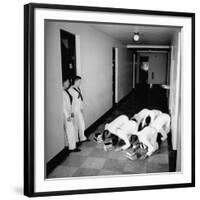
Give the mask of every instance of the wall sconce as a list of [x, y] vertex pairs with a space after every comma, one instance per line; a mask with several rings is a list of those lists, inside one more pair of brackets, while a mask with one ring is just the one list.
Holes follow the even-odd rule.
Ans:
[[140, 37], [138, 32], [135, 32], [133, 36], [133, 40], [135, 41], [139, 41]]

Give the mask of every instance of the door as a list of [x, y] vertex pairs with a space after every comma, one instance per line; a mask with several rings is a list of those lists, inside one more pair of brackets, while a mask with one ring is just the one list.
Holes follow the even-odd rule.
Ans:
[[148, 83], [151, 84], [166, 84], [167, 78], [166, 80], [167, 74], [167, 66], [168, 62], [167, 53], [150, 53], [149, 56], [149, 66], [150, 64], [149, 70]]
[[62, 30], [60, 30], [60, 36], [61, 52], [61, 56], [62, 74], [62, 79], [63, 83], [66, 79], [66, 78], [70, 78], [76, 75], [76, 48], [75, 39], [75, 35], [66, 31]]

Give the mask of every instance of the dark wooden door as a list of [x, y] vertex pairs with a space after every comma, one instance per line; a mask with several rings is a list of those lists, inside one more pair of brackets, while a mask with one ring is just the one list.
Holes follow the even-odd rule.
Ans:
[[62, 80], [64, 81], [67, 79], [65, 78], [70, 78], [76, 75], [76, 48], [75, 39], [75, 35], [66, 31], [62, 30], [60, 30], [60, 34], [61, 50], [61, 56], [62, 74]]

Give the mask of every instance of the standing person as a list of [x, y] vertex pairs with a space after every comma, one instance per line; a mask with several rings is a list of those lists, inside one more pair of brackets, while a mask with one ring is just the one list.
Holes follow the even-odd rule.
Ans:
[[88, 141], [84, 133], [85, 131], [85, 124], [83, 116], [83, 98], [80, 87], [81, 81], [81, 77], [79, 76], [75, 76], [73, 79], [73, 84], [70, 88], [69, 90], [71, 95], [72, 95], [73, 99], [72, 104], [72, 114], [74, 117], [74, 123], [76, 135], [76, 143], [77, 141], [79, 145], [80, 144], [85, 141]]
[[70, 153], [71, 152], [78, 152], [81, 150], [77, 148], [76, 147], [76, 141], [75, 130], [74, 125], [72, 121], [72, 100], [73, 100], [71, 95], [68, 90], [70, 85], [70, 82], [68, 78], [63, 84], [63, 104], [64, 120], [65, 138], [65, 146], [67, 146], [67, 142], [68, 140], [68, 145]]

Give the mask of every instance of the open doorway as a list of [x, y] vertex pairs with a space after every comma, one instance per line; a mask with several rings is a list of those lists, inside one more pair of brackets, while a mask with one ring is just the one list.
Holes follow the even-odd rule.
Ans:
[[152, 51], [148, 50], [146, 51], [142, 50], [136, 52], [137, 62], [136, 66], [135, 64], [136, 70], [135, 77], [136, 85], [144, 87], [145, 86], [149, 87], [156, 86], [160, 85], [160, 86], [168, 83], [169, 76], [169, 72], [168, 70], [169, 66], [168, 57], [168, 51]]
[[68, 78], [72, 77], [76, 75], [76, 46], [75, 35], [66, 31], [65, 31], [61, 29], [60, 32], [61, 53], [61, 57], [62, 75], [62, 80], [63, 82]]
[[149, 69], [149, 57], [147, 56], [142, 56], [141, 54], [139, 61], [139, 84], [143, 86], [147, 86], [148, 84], [148, 75], [149, 71], [148, 73]]

